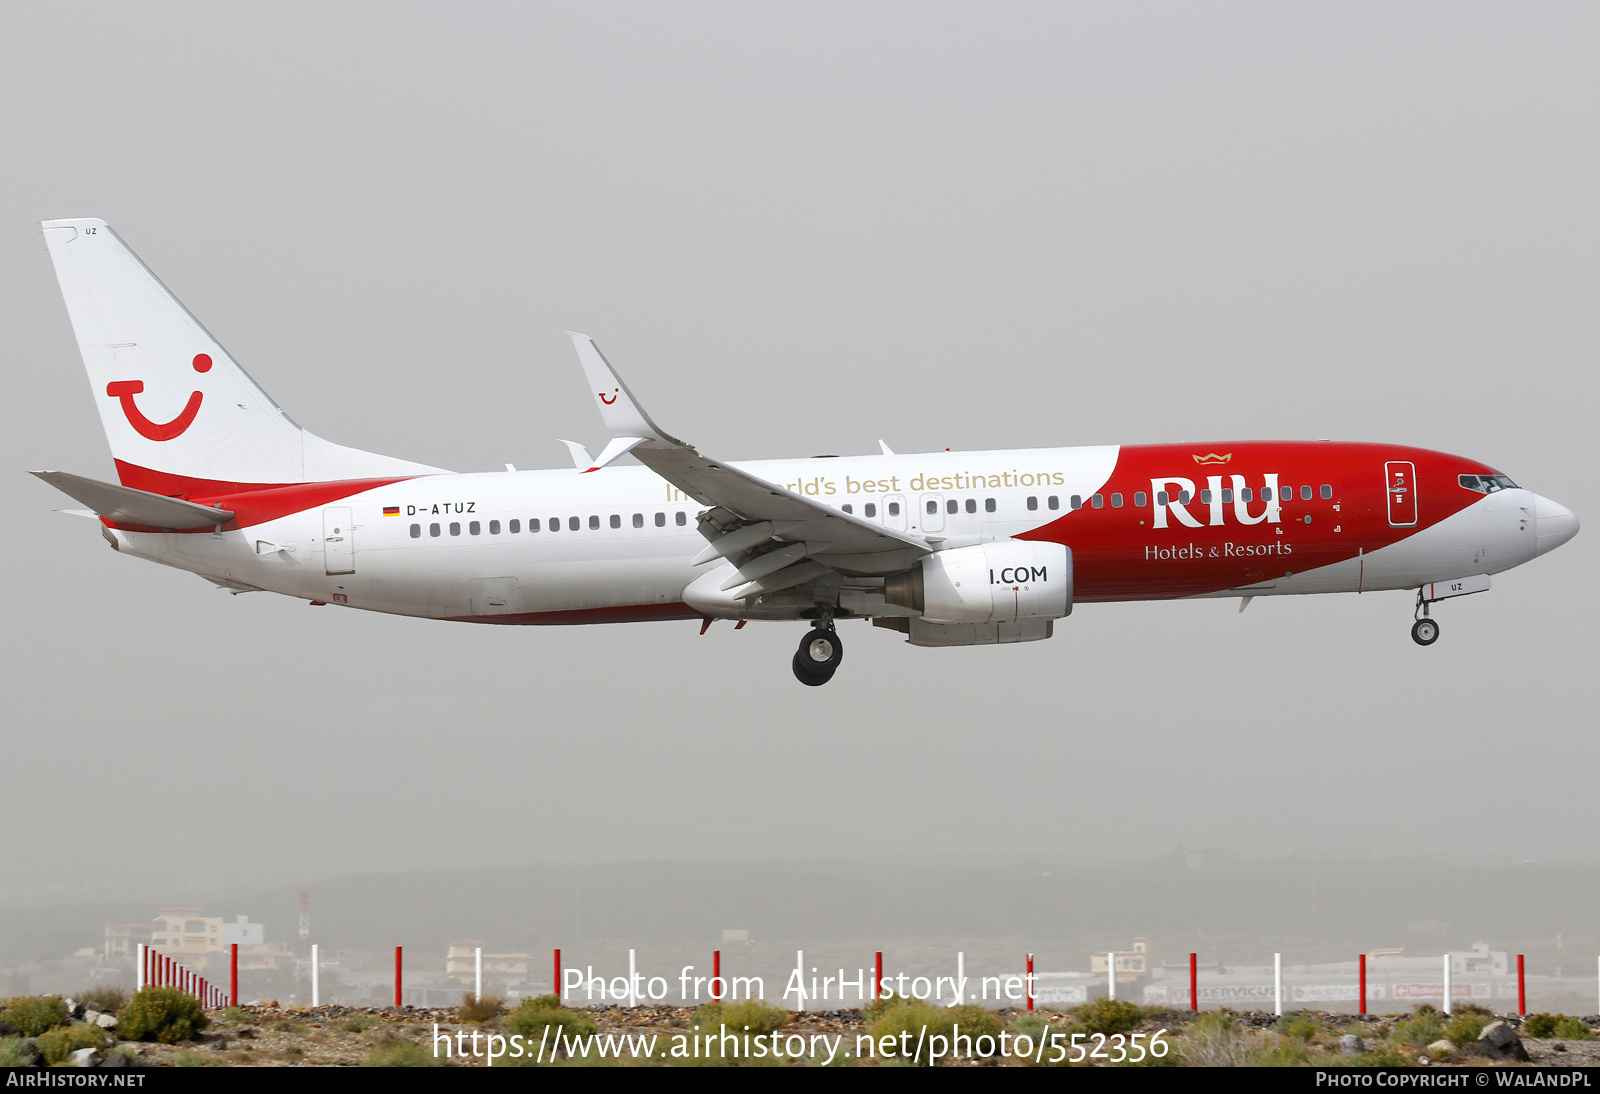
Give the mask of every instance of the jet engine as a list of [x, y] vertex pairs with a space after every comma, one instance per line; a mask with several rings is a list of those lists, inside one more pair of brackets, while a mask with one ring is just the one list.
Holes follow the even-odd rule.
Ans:
[[883, 596], [888, 603], [918, 611], [927, 623], [994, 624], [1052, 620], [1070, 615], [1073, 601], [1072, 551], [1062, 544], [1012, 539], [937, 552], [924, 558], [912, 569], [886, 577]]

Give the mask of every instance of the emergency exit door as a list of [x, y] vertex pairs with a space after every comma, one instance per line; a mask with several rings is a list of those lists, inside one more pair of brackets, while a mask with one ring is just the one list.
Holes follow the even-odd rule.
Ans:
[[1403, 461], [1393, 461], [1385, 464], [1387, 482], [1388, 518], [1391, 526], [1415, 526], [1418, 520], [1418, 509], [1414, 463]]
[[330, 507], [324, 509], [324, 526], [325, 572], [330, 575], [355, 573], [353, 533], [351, 518], [352, 510], [348, 507]]

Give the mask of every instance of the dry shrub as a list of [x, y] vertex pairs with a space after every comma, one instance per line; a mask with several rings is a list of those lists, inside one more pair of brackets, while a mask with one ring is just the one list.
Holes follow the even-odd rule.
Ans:
[[465, 992], [457, 1011], [457, 1019], [461, 1022], [482, 1024], [491, 1020], [498, 1016], [504, 1007], [506, 1000], [504, 996], [488, 994], [480, 995]]

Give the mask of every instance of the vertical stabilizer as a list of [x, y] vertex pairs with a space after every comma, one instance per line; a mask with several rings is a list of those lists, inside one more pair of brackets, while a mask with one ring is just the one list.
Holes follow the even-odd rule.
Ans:
[[305, 431], [284, 412], [106, 224], [95, 218], [43, 222], [44, 233], [121, 482], [127, 486], [165, 495], [214, 493], [293, 483], [438, 473], [440, 469], [336, 445]]

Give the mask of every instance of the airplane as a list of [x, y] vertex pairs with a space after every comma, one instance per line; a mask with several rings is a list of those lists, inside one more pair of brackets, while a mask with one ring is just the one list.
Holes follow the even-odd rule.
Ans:
[[117, 471], [117, 484], [54, 470], [33, 473], [79, 502], [116, 551], [193, 572], [231, 593], [267, 590], [321, 604], [442, 620], [509, 625], [559, 625], [669, 620], [790, 622], [809, 624], [790, 666], [803, 685], [826, 684], [843, 660], [838, 623], [861, 619], [925, 648], [1046, 640], [1077, 603], [1238, 597], [1241, 611], [1257, 596], [1416, 589], [1412, 638], [1425, 647], [1439, 638], [1432, 604], [1489, 590], [1491, 576], [1555, 549], [1579, 532], [1577, 516], [1480, 461], [1412, 447], [1366, 443], [1251, 441], [929, 453], [834, 456], [732, 463], [710, 456], [659, 428], [589, 337], [568, 332], [609, 440], [597, 457], [570, 440], [573, 468], [460, 473], [338, 445], [304, 430], [280, 408], [102, 220], [66, 218], [42, 226]]

